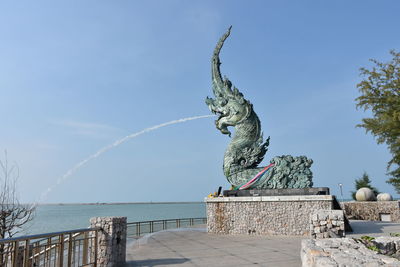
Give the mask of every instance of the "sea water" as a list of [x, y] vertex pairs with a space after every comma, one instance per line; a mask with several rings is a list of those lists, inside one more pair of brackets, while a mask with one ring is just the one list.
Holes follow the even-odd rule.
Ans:
[[120, 216], [126, 216], [128, 222], [145, 221], [166, 219], [189, 218], [206, 217], [205, 203], [201, 202], [178, 202], [176, 203], [140, 203], [108, 204], [104, 203], [88, 204], [50, 204], [37, 206], [34, 219], [26, 225], [25, 229], [17, 235], [26, 235], [46, 233], [85, 228], [89, 227], [89, 220], [93, 217]]

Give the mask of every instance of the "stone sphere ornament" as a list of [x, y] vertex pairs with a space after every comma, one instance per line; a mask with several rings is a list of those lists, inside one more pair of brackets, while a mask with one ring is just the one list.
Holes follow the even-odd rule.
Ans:
[[393, 199], [393, 197], [388, 193], [381, 193], [377, 195], [377, 200], [380, 201], [392, 201]]
[[376, 201], [376, 197], [373, 191], [369, 188], [364, 187], [357, 190], [356, 195], [356, 200], [359, 201]]

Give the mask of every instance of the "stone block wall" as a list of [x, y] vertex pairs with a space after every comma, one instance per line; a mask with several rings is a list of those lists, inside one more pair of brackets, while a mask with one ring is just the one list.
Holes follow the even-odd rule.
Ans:
[[307, 196], [273, 196], [251, 197], [230, 197], [208, 198], [205, 200], [207, 205], [207, 229], [209, 233], [226, 234], [243, 234], [266, 235], [297, 235], [304, 236], [310, 234], [310, 216], [313, 211], [324, 209], [328, 210], [333, 208], [333, 197], [329, 195], [311, 195]]
[[399, 246], [400, 242], [400, 237], [388, 237], [382, 238], [380, 237], [373, 241], [375, 246], [379, 249], [380, 253], [367, 248], [363, 243], [351, 238], [339, 238], [317, 239], [308, 239], [302, 240], [301, 249], [301, 259], [303, 267], [338, 266], [400, 266], [400, 261], [394, 257], [400, 250]]
[[310, 232], [311, 238], [318, 238], [345, 237], [345, 229], [344, 214], [342, 210], [316, 210], [311, 214], [310, 221]]
[[386, 218], [390, 217], [390, 221], [396, 222], [400, 222], [400, 205], [399, 201], [366, 201], [359, 202], [361, 201], [353, 201], [349, 202], [343, 202], [341, 205], [348, 219], [364, 220], [373, 221], [381, 221], [382, 215]]
[[[91, 228], [98, 227], [102, 229], [98, 232], [97, 243], [97, 267], [103, 267], [124, 266], [126, 259], [126, 248], [127, 226], [127, 217], [96, 217], [90, 219]], [[91, 253], [95, 253], [93, 250]]]

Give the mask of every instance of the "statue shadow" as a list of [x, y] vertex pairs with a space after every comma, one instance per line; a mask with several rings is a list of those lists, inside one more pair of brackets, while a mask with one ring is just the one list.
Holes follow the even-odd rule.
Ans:
[[129, 267], [138, 266], [143, 266], [149, 267], [161, 265], [173, 265], [182, 264], [187, 262], [191, 260], [190, 259], [184, 258], [164, 258], [160, 259], [154, 259], [144, 260], [128, 261], [125, 266]]

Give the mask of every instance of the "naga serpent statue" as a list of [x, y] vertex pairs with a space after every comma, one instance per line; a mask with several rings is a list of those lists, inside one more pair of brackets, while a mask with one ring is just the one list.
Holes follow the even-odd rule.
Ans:
[[227, 179], [234, 189], [258, 189], [303, 188], [312, 187], [312, 173], [310, 169], [313, 161], [304, 156], [295, 157], [288, 155], [274, 157], [266, 167], [257, 167], [263, 159], [269, 145], [269, 136], [264, 142], [261, 130], [261, 123], [251, 104], [236, 87], [232, 86], [231, 81], [226, 77], [222, 78], [220, 71], [220, 64], [219, 53], [225, 41], [230, 34], [231, 28], [223, 35], [217, 44], [212, 57], [212, 87], [215, 98], [206, 97], [206, 103], [212, 112], [219, 115], [218, 119], [215, 121], [216, 127], [222, 133], [231, 136], [231, 132], [228, 129], [229, 126], [235, 127], [235, 133], [224, 155], [223, 168], [224, 173]]

